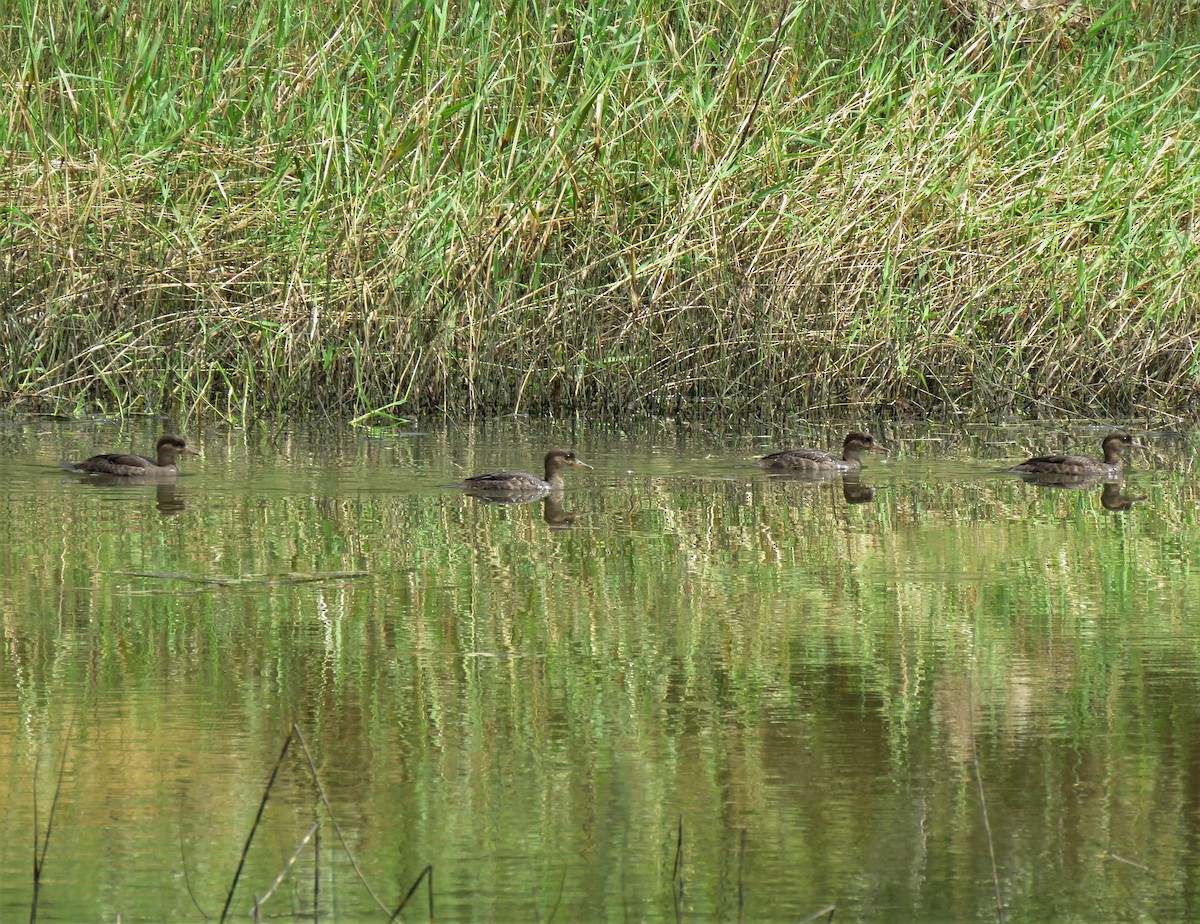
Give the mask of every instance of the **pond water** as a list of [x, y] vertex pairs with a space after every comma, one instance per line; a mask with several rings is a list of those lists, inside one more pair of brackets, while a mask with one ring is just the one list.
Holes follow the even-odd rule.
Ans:
[[[27, 919], [41, 850], [37, 920], [167, 921], [220, 916], [252, 832], [228, 912], [309, 920], [385, 920], [429, 866], [402, 919], [453, 921], [799, 921], [835, 907], [837, 920], [996, 920], [1021, 921], [1190, 920], [1200, 919], [1200, 492], [1192, 461], [1198, 433], [1132, 428], [1150, 446], [1117, 488], [1049, 489], [994, 470], [1041, 450], [1097, 451], [1102, 425], [875, 425], [893, 455], [869, 458], [861, 479], [818, 483], [771, 476], [746, 464], [757, 455], [792, 444], [839, 445], [845, 426], [797, 424], [787, 435], [724, 432], [660, 422], [625, 431], [522, 420], [401, 432], [254, 433], [193, 427], [185, 435], [202, 453], [173, 484], [107, 484], [56, 469], [60, 459], [153, 446], [163, 422], [85, 423], [21, 420], [0, 425], [0, 920]], [[569, 471], [562, 503], [488, 504], [444, 485], [481, 470], [532, 468], [550, 445], [571, 446], [595, 469]]]

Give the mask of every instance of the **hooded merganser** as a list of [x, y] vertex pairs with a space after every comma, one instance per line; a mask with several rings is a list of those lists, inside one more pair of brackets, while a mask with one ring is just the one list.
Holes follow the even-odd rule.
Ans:
[[888, 452], [886, 448], [876, 442], [871, 435], [859, 432], [850, 432], [845, 438], [841, 458], [831, 452], [809, 448], [791, 449], [770, 454], [761, 458], [756, 464], [767, 469], [798, 471], [831, 471], [852, 472], [861, 470], [861, 453], [865, 451]]
[[553, 449], [544, 456], [544, 479], [526, 472], [501, 472], [484, 474], [470, 477], [454, 485], [469, 491], [488, 493], [511, 492], [525, 492], [540, 493], [561, 490], [565, 487], [562, 471], [566, 466], [588, 469], [592, 467], [578, 458], [574, 452], [569, 450]]
[[1144, 445], [1136, 442], [1129, 433], [1110, 433], [1102, 440], [1103, 461], [1084, 456], [1072, 455], [1049, 455], [1034, 457], [1005, 470], [1011, 472], [1040, 475], [1090, 476], [1116, 477], [1122, 473], [1121, 450], [1125, 447], [1147, 449]]
[[176, 463], [177, 455], [200, 455], [188, 447], [184, 439], [178, 436], [166, 434], [157, 441], [156, 450], [157, 461], [141, 455], [125, 454], [107, 454], [97, 455], [77, 463], [63, 462], [62, 467], [76, 472], [101, 474], [120, 477], [131, 477], [161, 475], [177, 475], [179, 471]]

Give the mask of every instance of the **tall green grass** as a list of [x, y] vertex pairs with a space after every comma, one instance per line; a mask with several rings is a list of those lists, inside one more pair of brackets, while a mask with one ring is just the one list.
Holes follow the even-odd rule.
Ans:
[[1036, 19], [929, 0], [905, 4], [628, 2], [235, 2], [74, 4], [20, 0], [2, 4], [2, 236], [0, 402], [70, 413], [158, 411], [231, 417], [285, 413], [383, 420], [432, 412], [773, 414], [851, 404], [922, 411], [1189, 409], [1200, 381], [1197, 246], [1192, 228], [1200, 174], [1197, 23], [1186, 7], [1070, 6]]

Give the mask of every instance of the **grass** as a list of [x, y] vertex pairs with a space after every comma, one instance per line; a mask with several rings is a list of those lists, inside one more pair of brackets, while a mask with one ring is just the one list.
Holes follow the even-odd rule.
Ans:
[[286, 413], [384, 422], [433, 413], [772, 415], [859, 405], [908, 411], [1190, 411], [1200, 378], [1197, 246], [1192, 228], [1200, 176], [1197, 27], [1189, 7], [1065, 7], [1061, 17], [977, 16], [967, 4], [921, 0], [908, 4], [686, 2], [470, 4], [205, 0], [168, 9], [135, 0], [104, 6], [14, 0], [0, 32], [3, 244], [0, 285], [0, 403], [62, 413], [166, 411], [231, 419]]

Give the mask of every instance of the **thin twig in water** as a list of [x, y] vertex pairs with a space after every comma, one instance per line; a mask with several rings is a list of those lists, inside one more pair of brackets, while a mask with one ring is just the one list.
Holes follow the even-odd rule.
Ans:
[[745, 904], [744, 871], [746, 850], [747, 832], [745, 828], [741, 829], [740, 838], [738, 868], [738, 917], [739, 921], [745, 921]]
[[836, 908], [834, 904], [823, 908], [797, 923], [800, 924], [807, 924], [827, 915], [826, 920], [827, 924], [832, 921]]
[[432, 864], [425, 867], [419, 875], [395, 910], [389, 918], [389, 923], [397, 919], [420, 884], [422, 880], [428, 877], [429, 915], [430, 922], [434, 920], [433, 877], [433, 868]]
[[994, 848], [994, 844], [991, 830], [977, 749], [975, 734], [973, 691], [973, 677], [969, 686], [968, 705], [972, 756], [980, 802], [984, 828], [989, 854], [998, 922], [1003, 923], [1005, 918]]
[[672, 877], [676, 917], [677, 924], [682, 921], [682, 909], [684, 893], [684, 876], [683, 872], [684, 854], [684, 833], [683, 814], [680, 812], [677, 839], [677, 847]]
[[[391, 913], [379, 898], [366, 880], [337, 822], [330, 804], [322, 785], [311, 753], [301, 731], [297, 725], [293, 723], [292, 732], [300, 744], [307, 761], [321, 801], [329, 814], [331, 824], [358, 878], [368, 893], [380, 908], [386, 913]], [[429, 901], [432, 908], [432, 891]]]
[[1128, 865], [1148, 873], [1150, 869], [1148, 866], [1126, 858], [1111, 852], [1107, 851], [1101, 855]]
[[33, 873], [34, 871], [32, 894], [30, 924], [34, 924], [36, 920], [36, 912], [38, 897], [40, 873], [39, 862], [39, 836], [40, 832], [38, 790], [37, 767], [40, 763], [40, 748], [38, 758], [35, 762], [32, 799], [33, 803], [33, 831], [34, 835], [33, 864]]
[[184, 800], [181, 794], [180, 803], [180, 818], [179, 825], [180, 845], [181, 863], [187, 891], [193, 904], [205, 920], [209, 920], [209, 916], [200, 905], [191, 886], [185, 849], [185, 842], [183, 834]]
[[51, 806], [47, 821], [47, 828], [40, 855], [38, 851], [37, 786], [36, 768], [34, 775], [34, 832], [35, 836], [34, 853], [34, 870], [30, 920], [30, 924], [36, 924], [40, 888], [40, 883], [52, 832], [54, 817], [62, 788], [67, 754], [75, 720], [73, 713], [66, 734]]
[[313, 918], [314, 924], [319, 924], [320, 917], [319, 908], [320, 882], [320, 847], [321, 841], [319, 829], [314, 844], [313, 906]]
[[225, 921], [252, 842], [262, 818], [273, 785], [291, 743], [293, 735], [289, 732], [262, 796], [255, 819], [244, 845], [242, 853], [221, 914], [219, 920]]
[[560, 880], [560, 884], [556, 900], [546, 920], [546, 924], [553, 920], [556, 914], [561, 901], [565, 885], [566, 872], [564, 870]]
[[260, 898], [255, 895], [255, 914], [259, 913], [258, 909], [270, 899], [297, 860], [309, 841], [319, 831], [319, 822], [315, 822], [300, 842], [297, 847], [265, 894]]

